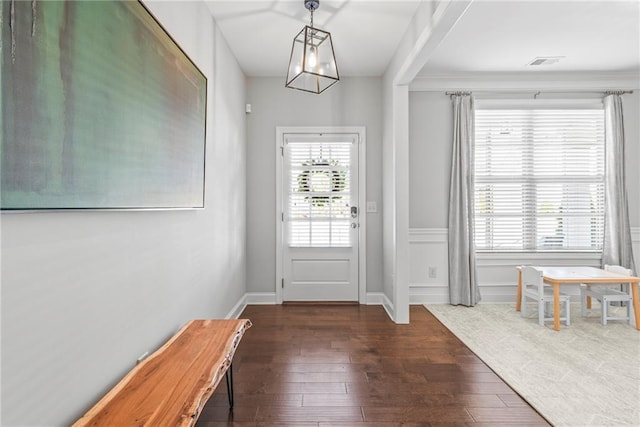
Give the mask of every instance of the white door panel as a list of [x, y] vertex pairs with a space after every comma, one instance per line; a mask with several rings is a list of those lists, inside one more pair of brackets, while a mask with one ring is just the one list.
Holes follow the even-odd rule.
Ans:
[[358, 301], [358, 244], [359, 240], [358, 177], [358, 134], [284, 134], [283, 147], [283, 216], [283, 301]]
[[316, 259], [300, 259], [292, 258], [292, 262], [291, 275], [292, 281], [302, 282], [307, 281], [313, 281], [319, 279], [332, 282], [348, 282], [350, 278], [349, 274], [350, 264], [349, 259], [328, 259], [324, 260]]

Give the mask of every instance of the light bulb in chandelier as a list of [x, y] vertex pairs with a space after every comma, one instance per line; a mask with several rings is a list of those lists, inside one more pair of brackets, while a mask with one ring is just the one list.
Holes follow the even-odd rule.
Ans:
[[312, 45], [309, 50], [309, 56], [307, 62], [307, 68], [313, 69], [316, 67], [317, 63], [317, 49], [316, 47]]

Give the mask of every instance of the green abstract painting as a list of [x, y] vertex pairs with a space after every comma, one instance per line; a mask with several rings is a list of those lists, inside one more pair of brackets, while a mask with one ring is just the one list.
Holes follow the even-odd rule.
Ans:
[[3, 211], [74, 209], [143, 209], [204, 208], [206, 78], [150, 14], [141, 3], [133, 1], [1, 1], [0, 19], [1, 41], [1, 76], [0, 206]]

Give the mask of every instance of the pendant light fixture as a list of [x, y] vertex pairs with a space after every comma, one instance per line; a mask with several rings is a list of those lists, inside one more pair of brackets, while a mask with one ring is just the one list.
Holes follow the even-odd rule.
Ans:
[[314, 27], [313, 22], [313, 13], [319, 6], [319, 0], [303, 0], [305, 8], [309, 10], [311, 15], [310, 24], [302, 29], [293, 40], [285, 87], [319, 94], [339, 81], [339, 76], [330, 33]]

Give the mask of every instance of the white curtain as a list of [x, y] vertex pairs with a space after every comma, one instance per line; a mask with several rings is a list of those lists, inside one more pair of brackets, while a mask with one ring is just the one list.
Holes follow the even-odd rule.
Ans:
[[454, 116], [453, 143], [450, 188], [448, 228], [449, 293], [451, 305], [475, 306], [480, 300], [480, 296], [477, 281], [475, 253], [473, 236], [474, 224], [474, 169], [473, 165], [474, 157], [473, 151], [474, 143], [474, 112], [473, 99], [470, 94], [457, 94], [452, 96]]
[[623, 123], [623, 114], [622, 97], [618, 94], [611, 94], [604, 97], [605, 123], [605, 199], [604, 242], [602, 260], [603, 264], [620, 265], [631, 270], [636, 274], [632, 249], [632, 243], [628, 211], [627, 191], [625, 181], [625, 174], [624, 149], [625, 143]]

